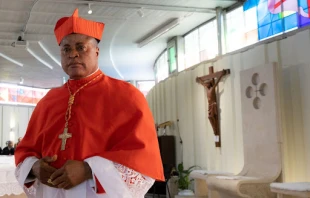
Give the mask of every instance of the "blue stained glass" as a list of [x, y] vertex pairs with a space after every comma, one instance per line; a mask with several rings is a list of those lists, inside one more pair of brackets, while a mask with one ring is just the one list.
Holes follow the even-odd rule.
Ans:
[[[257, 6], [258, 30], [259, 40], [281, 33], [281, 32], [289, 30], [298, 26], [298, 18], [296, 13], [294, 13], [294, 9], [286, 5], [284, 7], [284, 5], [280, 7], [275, 5], [281, 3], [282, 2], [280, 2], [275, 0], [269, 2], [269, 9], [268, 7], [268, 0], [260, 0]], [[285, 12], [281, 12], [281, 7], [287, 9]], [[295, 1], [295, 5], [297, 0], [290, 0], [291, 2]], [[270, 9], [274, 9], [272, 10], [268, 10]]]
[[308, 1], [306, 0], [298, 0], [298, 1], [300, 12], [299, 16], [298, 14], [299, 22], [298, 26], [301, 27], [306, 26], [310, 24], [310, 18], [308, 12], [309, 12], [309, 8]]
[[282, 20], [279, 20], [275, 21], [271, 23], [271, 27], [273, 31], [273, 35], [278, 34], [282, 32], [283, 32], [284, 29], [283, 26]]
[[280, 33], [286, 31], [299, 27], [302, 27], [310, 25], [310, 13], [309, 15], [310, 0], [247, 0], [243, 6], [243, 10], [246, 11], [256, 6], [257, 8], [257, 24], [259, 40], [267, 38]]
[[284, 22], [285, 31], [288, 30], [298, 27], [298, 17], [296, 13], [294, 14], [293, 14], [289, 16], [283, 18]]
[[16, 102], [17, 100], [17, 99], [16, 95], [13, 95], [12, 97], [12, 101]]
[[257, 0], [248, 0], [244, 3], [243, 8], [243, 10], [246, 11], [256, 6], [257, 6]]

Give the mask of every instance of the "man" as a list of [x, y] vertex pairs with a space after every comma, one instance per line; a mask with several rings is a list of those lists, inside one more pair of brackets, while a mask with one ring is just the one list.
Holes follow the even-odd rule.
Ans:
[[2, 155], [14, 155], [14, 151], [13, 142], [11, 141], [7, 141], [7, 147], [4, 147], [2, 151]]
[[62, 68], [69, 75], [70, 79], [66, 84], [61, 87], [50, 90], [47, 94], [37, 105], [32, 115], [25, 136], [15, 151], [16, 171], [16, 177], [20, 184], [26, 186], [25, 191], [28, 197], [47, 198], [142, 198], [151, 186], [155, 180], [164, 180], [161, 160], [153, 119], [144, 96], [138, 90], [128, 83], [111, 78], [103, 74], [98, 68], [99, 49], [97, 45], [101, 38], [104, 27], [104, 23], [99, 23], [80, 18], [76, 9], [72, 16], [63, 18], [56, 23], [55, 30], [56, 39], [60, 47]]

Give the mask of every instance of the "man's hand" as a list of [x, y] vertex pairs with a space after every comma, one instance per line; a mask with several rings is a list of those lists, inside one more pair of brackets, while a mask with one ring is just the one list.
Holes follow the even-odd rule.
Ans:
[[92, 179], [92, 172], [90, 166], [85, 162], [70, 160], [68, 160], [63, 167], [54, 172], [51, 176], [52, 183], [55, 187], [60, 188], [68, 189], [72, 188], [89, 179]]
[[56, 155], [52, 157], [46, 157], [42, 158], [33, 164], [30, 174], [34, 175], [40, 182], [44, 184], [49, 186], [54, 187], [54, 186], [47, 182], [50, 177], [56, 170], [56, 169], [48, 164], [57, 160], [57, 156]]

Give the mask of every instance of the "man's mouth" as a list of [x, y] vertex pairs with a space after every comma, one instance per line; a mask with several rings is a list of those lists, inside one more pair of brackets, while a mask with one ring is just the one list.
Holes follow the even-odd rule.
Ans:
[[82, 63], [73, 63], [69, 64], [69, 67], [74, 68], [82, 66]]

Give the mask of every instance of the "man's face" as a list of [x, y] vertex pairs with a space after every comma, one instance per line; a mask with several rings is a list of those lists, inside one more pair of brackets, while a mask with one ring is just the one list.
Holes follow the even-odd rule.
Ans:
[[98, 63], [99, 49], [97, 45], [97, 41], [93, 38], [82, 34], [72, 34], [65, 36], [60, 45], [61, 53], [61, 62], [63, 70], [69, 75], [71, 79], [80, 79], [85, 77], [91, 74], [96, 71], [98, 67]]
[[9, 148], [12, 148], [13, 146], [13, 142], [9, 142], [8, 145]]

